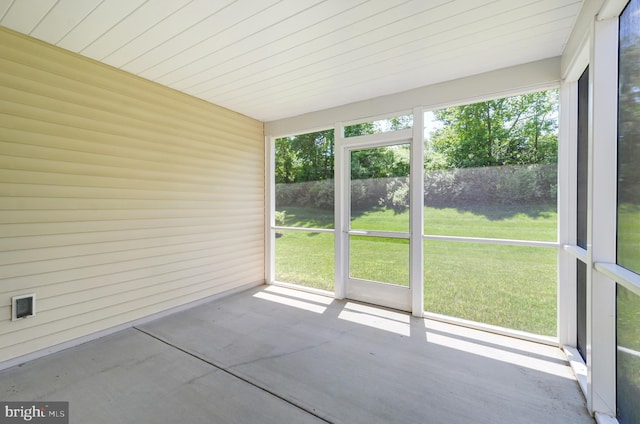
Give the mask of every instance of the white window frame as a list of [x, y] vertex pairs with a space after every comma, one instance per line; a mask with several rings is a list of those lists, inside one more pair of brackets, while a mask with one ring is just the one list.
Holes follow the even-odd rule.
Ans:
[[[594, 415], [599, 423], [617, 423], [616, 376], [616, 288], [618, 284], [640, 296], [640, 275], [616, 264], [617, 202], [617, 193], [618, 57], [619, 17], [629, 0], [607, 0], [597, 15], [593, 16], [588, 38], [589, 88], [589, 157], [587, 250], [577, 247], [573, 232], [575, 225], [574, 192], [568, 200], [568, 226], [561, 233], [561, 242], [564, 248], [560, 265], [561, 281], [569, 282], [565, 297], [572, 297], [571, 291], [575, 285], [575, 275], [571, 275], [570, 268], [577, 258], [587, 263], [587, 350], [585, 394], [588, 408]], [[574, 71], [567, 82], [563, 83], [564, 95], [561, 99], [561, 108], [568, 111], [570, 122], [563, 122], [564, 132], [563, 139], [569, 140], [566, 152], [569, 164], [563, 161], [564, 167], [563, 178], [569, 178], [570, 186], [575, 185], [574, 176], [576, 171], [571, 169], [575, 162], [571, 146], [575, 145], [576, 137], [571, 127], [577, 118], [571, 114], [577, 110], [577, 96], [573, 94], [579, 76]], [[568, 325], [563, 332], [561, 343], [575, 347], [575, 329]]]

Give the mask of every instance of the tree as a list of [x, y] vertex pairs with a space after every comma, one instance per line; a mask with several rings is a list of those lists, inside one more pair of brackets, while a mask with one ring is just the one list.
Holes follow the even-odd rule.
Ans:
[[557, 89], [442, 109], [434, 112], [434, 116], [442, 125], [431, 134], [430, 148], [426, 153], [425, 165], [430, 169], [447, 168], [460, 168], [518, 164], [556, 163], [557, 159]]
[[402, 154], [401, 150], [404, 147], [397, 146], [392, 147], [381, 147], [373, 149], [369, 149], [353, 152], [351, 158], [351, 179], [355, 180], [360, 179], [398, 177], [404, 177], [409, 175], [409, 164], [408, 155]]
[[[277, 139], [275, 143], [275, 183], [292, 183], [314, 181], [320, 181], [334, 178], [334, 133], [332, 129], [318, 132], [304, 134]], [[407, 174], [409, 165], [408, 155], [400, 149], [390, 147], [355, 151], [352, 156], [352, 178], [357, 179], [399, 176]], [[378, 130], [373, 122], [368, 122], [345, 127], [345, 137], [350, 137], [374, 133]], [[389, 129], [394, 130], [410, 127], [412, 123], [412, 117], [403, 116], [389, 120]]]
[[333, 130], [328, 130], [277, 139], [275, 143], [275, 171], [276, 183], [287, 183], [311, 181], [318, 181], [333, 178], [334, 160], [334, 141]]
[[621, 25], [619, 73], [620, 77], [619, 86], [619, 115], [618, 142], [619, 168], [618, 172], [619, 188], [618, 196], [621, 203], [629, 203], [640, 205], [640, 168], [637, 164], [640, 157], [640, 50], [638, 46], [640, 42], [640, 33], [637, 29], [637, 25], [633, 25], [634, 17], [627, 15]]

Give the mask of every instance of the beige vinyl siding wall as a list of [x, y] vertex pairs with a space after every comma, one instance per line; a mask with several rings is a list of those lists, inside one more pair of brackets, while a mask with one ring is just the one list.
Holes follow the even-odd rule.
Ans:
[[[264, 282], [264, 143], [262, 123], [0, 27], [0, 355], [1, 362], [247, 284]], [[35, 292], [37, 299], [37, 316], [11, 322], [11, 296]]]

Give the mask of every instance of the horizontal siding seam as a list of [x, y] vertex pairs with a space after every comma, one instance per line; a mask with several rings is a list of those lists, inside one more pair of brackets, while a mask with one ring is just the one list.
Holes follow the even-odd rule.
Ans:
[[[32, 128], [29, 132], [19, 129], [9, 129], [5, 128], [0, 136], [0, 141], [8, 145], [22, 146], [26, 148], [58, 151], [89, 155], [102, 156], [119, 160], [126, 159], [135, 160], [144, 163], [163, 165], [177, 165], [187, 167], [195, 167], [205, 169], [211, 166], [211, 163], [224, 157], [240, 162], [244, 159], [251, 162], [260, 163], [255, 156], [262, 153], [262, 148], [258, 146], [252, 154], [247, 153], [243, 155], [227, 153], [219, 153], [209, 156], [197, 155], [190, 152], [165, 152], [161, 151], [151, 152], [147, 149], [130, 145], [124, 146], [109, 144], [108, 140], [102, 142], [80, 138], [64, 137], [50, 133], [34, 132]], [[151, 155], [152, 159], [142, 159]], [[69, 146], [61, 146], [66, 142]], [[226, 161], [222, 166], [229, 165]], [[72, 148], [71, 144], [77, 144]], [[58, 143], [54, 147], [53, 143]]]
[[[64, 137], [68, 140], [85, 143], [88, 145], [97, 144], [108, 146], [115, 141], [122, 142], [116, 145], [124, 145], [128, 148], [147, 151], [152, 147], [156, 149], [162, 148], [167, 149], [162, 153], [171, 154], [178, 154], [185, 157], [194, 158], [208, 158], [201, 155], [205, 152], [212, 155], [211, 158], [217, 158], [218, 152], [206, 151], [185, 147], [178, 143], [181, 139], [169, 139], [165, 142], [159, 140], [159, 136], [166, 138], [164, 133], [153, 133], [145, 139], [139, 135], [135, 136], [131, 133], [124, 133], [120, 130], [109, 132], [103, 128], [99, 130], [93, 127], [85, 127], [57, 121], [36, 119], [25, 114], [19, 114], [14, 111], [6, 111], [0, 114], [0, 119], [11, 117], [10, 121], [5, 119], [4, 125], [7, 129], [42, 136], [62, 137], [60, 130], [66, 130]], [[263, 152], [264, 146], [251, 138], [243, 138], [239, 141], [254, 142], [244, 145], [248, 146], [244, 153], [254, 153]], [[233, 140], [222, 140], [218, 138], [214, 146], [238, 154], [235, 148], [238, 143]], [[138, 132], [151, 133], [150, 130], [137, 129]], [[136, 148], [135, 145], [143, 145]]]
[[[123, 259], [109, 262], [100, 262], [93, 264], [74, 267], [67, 267], [59, 269], [54, 269], [33, 273], [11, 275], [3, 276], [0, 281], [5, 280], [9, 283], [14, 283], [21, 280], [28, 279], [40, 278], [45, 275], [49, 275], [50, 278], [53, 278], [52, 274], [56, 274], [74, 271], [93, 271], [97, 268], [111, 267], [118, 265], [130, 264], [133, 262], [142, 262], [152, 260], [157, 260], [174, 256], [177, 254], [184, 254], [196, 252], [205, 249], [206, 247], [201, 246], [188, 250], [180, 248], [180, 252], [175, 252], [160, 254], [151, 254], [144, 256], [139, 256], [134, 259], [122, 260]], [[263, 245], [264, 239], [251, 239], [244, 245], [238, 248], [238, 252], [246, 251], [252, 247], [251, 242], [258, 246]], [[135, 249], [130, 251], [146, 251], [156, 249], [161, 249], [169, 246], [161, 246], [159, 247], [140, 249]], [[197, 245], [208, 244], [207, 240], [203, 242], [185, 243], [180, 246]], [[98, 255], [86, 255], [90, 257]], [[8, 267], [5, 265], [0, 268]], [[55, 284], [53, 281], [49, 284]], [[13, 291], [11, 288], [7, 291]], [[109, 275], [108, 274], [99, 274], [101, 275]], [[213, 247], [208, 248], [213, 250]], [[225, 247], [226, 251], [229, 248]], [[124, 253], [122, 252], [114, 252], [117, 253]], [[60, 259], [65, 260], [70, 258]]]
[[[27, 225], [36, 224], [40, 225], [45, 224], [66, 224], [106, 222], [127, 222], [140, 220], [140, 218], [123, 218], [117, 219], [111, 218], [107, 219], [101, 218], [97, 218], [90, 220], [85, 217], [81, 219], [73, 220], [66, 219], [62, 220], [58, 218], [47, 220], [31, 220], [3, 219], [2, 216], [11, 213], [22, 218], [29, 212], [34, 212], [43, 215], [40, 219], [46, 217], [51, 219], [51, 215], [57, 212], [69, 213], [90, 212], [86, 210], [38, 210], [34, 211], [14, 210], [0, 210], [0, 225]], [[184, 210], [185, 214], [177, 217], [173, 216], [161, 217], [155, 216], [149, 217], [149, 220], [166, 219], [179, 219], [197, 218], [202, 218], [214, 216], [209, 213], [204, 214], [202, 210]], [[253, 217], [255, 213], [253, 213], [244, 208], [223, 209], [230, 215], [236, 214], [241, 215], [246, 213]], [[117, 212], [120, 210], [112, 210], [109, 212]], [[155, 213], [163, 210], [154, 210]], [[193, 214], [190, 216], [185, 215], [188, 213]], [[217, 209], [209, 209], [214, 212]], [[195, 211], [199, 214], [194, 214]]]
[[[105, 90], [103, 94], [108, 93], [113, 100], [108, 101], [110, 107], [106, 108], [105, 102], [98, 103], [93, 107], [94, 96], [87, 94], [87, 90], [91, 91], [91, 87], [83, 83], [88, 89], [81, 89], [84, 87], [70, 87], [66, 92], [74, 96], [76, 102], [68, 102], [69, 96], [64, 94], [62, 89], [58, 85], [42, 84], [32, 79], [25, 78], [25, 74], [15, 74], [8, 74], [13, 81], [5, 81], [4, 85], [11, 88], [18, 89], [22, 92], [39, 95], [58, 101], [64, 102], [109, 113], [113, 110], [118, 110], [122, 103], [127, 104], [128, 117], [153, 124], [163, 123], [163, 126], [166, 122], [152, 119], [157, 112], [145, 113], [149, 111], [160, 108], [167, 112], [167, 120], [173, 121], [177, 126], [187, 128], [184, 123], [189, 123], [205, 129], [228, 132], [238, 135], [252, 137], [260, 133], [259, 126], [250, 130], [245, 127], [234, 127], [233, 131], [217, 122], [215, 117], [210, 117], [206, 119], [199, 118], [191, 114], [187, 114], [174, 107], [169, 108], [160, 106], [156, 103], [141, 103], [138, 98], [133, 98], [138, 104], [132, 105], [132, 98]], [[0, 62], [9, 60], [0, 58]], [[132, 117], [131, 113], [135, 114], [139, 117]], [[44, 90], [36, 90], [39, 86]], [[225, 124], [229, 124], [229, 120], [225, 120]], [[49, 94], [43, 94], [46, 90]]]
[[[111, 272], [89, 276], [83, 276], [78, 278], [62, 280], [57, 282], [42, 284], [44, 285], [31, 284], [29, 288], [35, 290], [45, 287], [54, 288], [60, 292], [60, 286], [86, 283], [89, 280], [99, 280], [101, 284], [107, 277], [123, 274], [123, 280], [113, 283], [105, 283], [101, 285], [92, 286], [86, 290], [99, 288], [115, 284], [127, 283], [130, 279], [125, 276], [136, 272], [151, 271], [157, 268], [173, 266], [174, 265], [181, 266], [187, 262], [196, 261], [212, 258], [211, 253], [206, 251], [196, 250], [200, 255], [191, 255], [188, 259], [184, 259], [173, 261], [164, 261], [160, 264], [152, 266], [146, 265], [135, 268], [130, 268], [115, 272]], [[216, 264], [225, 261], [229, 258], [237, 257], [237, 251], [228, 251], [223, 254], [217, 255], [216, 261], [211, 262]], [[251, 251], [250, 248], [260, 251], [260, 243], [255, 243], [255, 245], [244, 248], [243, 252]], [[8, 290], [0, 291], [0, 295], [15, 292], [21, 289]], [[28, 277], [39, 277], [39, 273]], [[136, 280], [147, 277], [133, 278]], [[175, 255], [163, 255], [169, 257], [177, 255]], [[160, 275], [166, 274], [162, 271]], [[142, 258], [143, 261], [149, 258]]]
[[[38, 262], [44, 260], [50, 260], [77, 257], [77, 255], [62, 256], [54, 255], [45, 259], [42, 258], [29, 261], [17, 261], [7, 262], [4, 257], [22, 255], [27, 252], [31, 252], [32, 256], [38, 257], [37, 253], [55, 251], [70, 248], [77, 248], [82, 247], [91, 252], [90, 248], [94, 248], [98, 250], [101, 248], [107, 249], [111, 245], [126, 243], [136, 244], [136, 242], [162, 242], [164, 246], [168, 243], [176, 244], [171, 241], [183, 238], [189, 238], [204, 233], [205, 229], [199, 231], [195, 229], [190, 230], [192, 231], [176, 233], [169, 232], [165, 235], [143, 236], [122, 237], [105, 240], [86, 241], [82, 239], [87, 237], [81, 237], [78, 241], [68, 240], [65, 241], [61, 240], [55, 242], [63, 244], [34, 245], [12, 248], [11, 243], [19, 246], [19, 242], [18, 237], [6, 237], [0, 238], [0, 242], [8, 247], [4, 248], [0, 244], [0, 266], [7, 265], [15, 265], [23, 263]], [[206, 232], [213, 233], [217, 230], [228, 227], [228, 225], [207, 228]], [[118, 252], [118, 250], [104, 250], [103, 253], [113, 253]], [[254, 235], [251, 233], [238, 232], [237, 235], [240, 236], [247, 234]], [[153, 245], [153, 247], [162, 246], [158, 243]], [[129, 250], [137, 250], [141, 248], [137, 247]], [[53, 238], [59, 239], [61, 237], [51, 236]], [[90, 252], [80, 256], [90, 255]], [[256, 221], [255, 226], [260, 225]], [[84, 236], [86, 233], [78, 233]], [[53, 239], [48, 243], [54, 243]]]
[[[33, 158], [32, 153], [38, 153], [41, 157], [35, 156], [41, 160], [46, 160], [67, 163], [87, 163], [84, 161], [78, 161], [80, 158], [91, 159], [97, 164], [111, 158], [113, 163], [123, 163], [119, 166], [111, 165], [100, 165], [117, 168], [128, 169], [135, 166], [156, 165], [160, 169], [175, 171], [180, 169], [198, 175], [205, 171], [209, 173], [223, 169], [233, 169], [237, 167], [233, 162], [238, 162], [238, 164], [243, 164], [247, 162], [260, 163], [251, 156], [231, 155], [222, 154], [217, 155], [215, 159], [229, 158], [233, 161], [226, 161], [218, 168], [212, 169], [211, 165], [215, 162], [212, 158], [201, 164], [180, 164], [175, 162], [175, 154], [173, 163], [169, 160], [163, 161], [153, 160], [133, 159], [129, 156], [100, 153], [96, 153], [58, 147], [46, 146], [14, 140], [8, 140], [0, 135], [0, 143], [5, 145], [2, 155], [7, 157], [26, 158]], [[78, 159], [75, 160], [60, 157], [70, 153]], [[54, 159], [48, 158], [47, 152], [58, 157]], [[126, 167], [124, 164], [130, 164]], [[193, 172], [199, 170], [202, 172]], [[10, 153], [10, 149], [14, 149]]]
[[[0, 179], [0, 197], [55, 199], [95, 199], [128, 201], [126, 200], [165, 201], [219, 201], [221, 196], [226, 196], [230, 199], [239, 195], [246, 196], [261, 195], [262, 186], [236, 185], [228, 184], [221, 190], [211, 188], [205, 191], [168, 189], [107, 186], [51, 183], [53, 184], [34, 183], [6, 182]], [[233, 183], [240, 184], [241, 182], [234, 178]], [[34, 194], [38, 191], [43, 191], [43, 194]], [[8, 188], [17, 188], [17, 192]], [[62, 194], [53, 195], [62, 190]]]
[[[169, 240], [195, 236], [196, 235], [205, 238], [210, 235], [216, 234], [216, 235], [232, 233], [235, 236], [254, 235], [256, 227], [261, 226], [262, 222], [258, 221], [251, 226], [245, 222], [237, 223], [239, 227], [241, 224], [243, 228], [235, 229], [230, 229], [230, 225], [221, 226], [218, 228], [211, 228], [207, 226], [208, 232], [203, 230], [185, 233], [170, 234], [148, 237], [136, 237], [124, 238], [113, 240], [85, 242], [71, 243], [67, 243], [59, 245], [55, 245], [38, 247], [34, 246], [23, 248], [14, 248], [4, 251], [0, 251], [0, 258], [8, 252], [21, 252], [41, 250], [59, 250], [60, 248], [84, 246], [86, 250], [90, 247], [106, 247], [107, 244], [120, 244], [124, 242], [132, 243], [138, 241], [158, 241], [162, 240], [169, 245], [176, 245], [179, 243], [173, 243]], [[9, 238], [0, 238], [0, 242], [7, 243], [15, 242], [16, 236]], [[104, 253], [116, 253], [120, 251], [116, 250], [105, 250]], [[68, 257], [79, 257], [93, 255], [88, 253], [84, 255], [73, 255]], [[153, 247], [158, 247], [165, 246], [165, 244], [154, 244]], [[138, 248], [126, 249], [121, 251], [138, 250]], [[14, 263], [27, 263], [27, 261]], [[219, 230], [224, 227], [225, 231]], [[0, 266], [7, 265], [2, 263]]]
[[[211, 281], [207, 280], [208, 281], [196, 284], [192, 288], [197, 287], [192, 291], [184, 290], [185, 293], [180, 296], [172, 296], [167, 299], [166, 297], [176, 290], [167, 290], [153, 295], [152, 297], [160, 297], [164, 299], [157, 302], [140, 305], [140, 299], [135, 299], [116, 304], [90, 310], [93, 313], [113, 309], [124, 305], [135, 304], [133, 308], [113, 315], [114, 316], [139, 310], [140, 306], [147, 307], [151, 307], [155, 305], [170, 302], [180, 298], [181, 297], [185, 297], [196, 293], [215, 289], [217, 285], [213, 286], [210, 285]], [[47, 322], [46, 324], [41, 324], [44, 326], [55, 324], [60, 321], [69, 320], [85, 314], [87, 312], [78, 312], [80, 313], [66, 315], [65, 317]], [[7, 347], [24, 343], [24, 341], [20, 341], [18, 337], [13, 338], [17, 343], [4, 345]], [[242, 280], [238, 279], [233, 279], [232, 282], [241, 283]], [[56, 332], [47, 332], [44, 334], [51, 335], [58, 333]], [[22, 331], [16, 329], [15, 333], [22, 335]], [[0, 335], [0, 337], [12, 334], [11, 332]], [[148, 296], [143, 299], [150, 299], [152, 296]], [[206, 287], [202, 288], [198, 287], [206, 284]]]
[[[208, 223], [181, 224], [175, 223], [175, 225], [141, 226], [132, 226], [128, 228], [123, 228], [103, 230], [97, 230], [93, 229], [89, 230], [63, 231], [59, 231], [46, 233], [41, 230], [32, 234], [16, 232], [17, 227], [38, 225], [38, 223], [20, 224], [4, 224], [0, 223], [0, 243], [4, 239], [38, 237], [99, 234], [106, 234], [116, 232], [139, 231], [147, 231], [162, 230], [166, 228], [174, 229], [183, 228], [187, 229], [195, 227], [201, 227], [210, 226], [214, 222], [226, 225], [240, 220], [244, 223], [253, 221], [251, 219], [247, 220], [247, 216], [253, 218], [256, 223], [264, 217], [260, 214], [248, 212], [243, 218], [234, 215], [227, 217], [212, 217], [208, 219]], [[46, 222], [49, 227], [58, 224], [83, 224], [87, 221], [77, 221], [73, 222]], [[97, 221], [104, 226], [107, 221]], [[13, 234], [7, 235], [9, 230], [14, 230]], [[160, 219], [148, 219], [151, 221]], [[173, 218], [175, 220], [182, 218]], [[94, 226], [96, 221], [93, 221]]]
[[[224, 137], [238, 141], [247, 140], [253, 140], [259, 137], [260, 133], [250, 134], [243, 134], [230, 131], [219, 130], [213, 126], [205, 127], [202, 131], [196, 130], [194, 125], [188, 126], [183, 129], [176, 128], [163, 122], [162, 124], [135, 119], [128, 115], [92, 108], [62, 100], [48, 97], [44, 95], [29, 93], [5, 86], [2, 92], [3, 103], [15, 106], [19, 105], [23, 107], [69, 116], [73, 116], [79, 119], [88, 120], [98, 123], [108, 124], [116, 121], [121, 128], [152, 128], [160, 134], [176, 137], [187, 137], [204, 145], [211, 145], [210, 137]], [[242, 150], [245, 146], [239, 146]]]
[[[230, 151], [237, 148], [237, 151], [253, 152], [263, 146], [258, 146], [257, 140], [246, 137], [236, 137], [228, 133], [219, 135], [207, 134], [199, 138], [187, 137], [183, 134], [173, 134], [141, 127], [123, 125], [122, 123], [115, 124], [111, 121], [98, 120], [93, 117], [84, 117], [22, 103], [12, 103], [5, 100], [0, 100], [0, 116], [3, 115], [51, 124], [101, 133], [115, 136], [124, 137], [135, 132], [149, 134], [145, 139], [137, 135], [137, 139], [155, 144], [172, 146], [188, 140], [192, 143], [190, 151], [217, 154], [220, 149]], [[37, 116], [32, 113], [20, 112], [16, 107], [36, 109], [47, 117]], [[64, 119], [59, 118], [74, 119], [75, 124], [71, 125]], [[107, 127], [112, 130], [108, 131], [103, 128], [98, 131], [97, 127]], [[226, 144], [219, 144], [221, 140], [226, 140]], [[3, 105], [11, 106], [8, 111]], [[248, 142], [256, 143], [253, 147]], [[215, 139], [216, 143], [212, 143]]]
[[[83, 259], [94, 258], [103, 256], [120, 255], [125, 253], [142, 252], [152, 249], [160, 249], [168, 247], [184, 247], [199, 243], [210, 241], [206, 236], [213, 234], [218, 234], [215, 232], [206, 233], [202, 239], [198, 238], [196, 241], [172, 242], [167, 239], [191, 238], [193, 235], [169, 237], [163, 237], [144, 239], [136, 239], [113, 242], [112, 241], [99, 243], [83, 244], [74, 245], [59, 247], [52, 247], [37, 249], [25, 249], [25, 251], [44, 250], [58, 250], [65, 247], [74, 247], [76, 248], [83, 247], [87, 250], [89, 246], [94, 246], [112, 244], [132, 243], [136, 241], [164, 240], [162, 243], [139, 247], [134, 247], [123, 249], [107, 250], [96, 253], [77, 254], [55, 257], [7, 263], [0, 265], [0, 275], [4, 274], [7, 267], [18, 268], [30, 264], [32, 265], [44, 262], [67, 261], [72, 259], [78, 261]], [[77, 267], [65, 267], [59, 270], [57, 267], [45, 272], [59, 271], [63, 269], [68, 270], [90, 267], [96, 265], [85, 265]], [[22, 277], [41, 274], [14, 274], [10, 276], [3, 276], [0, 279]], [[254, 236], [252, 237], [247, 237], [246, 240], [262, 240], [261, 236]], [[106, 265], [120, 262], [119, 260], [114, 262], [100, 262], [99, 265]], [[232, 239], [216, 238], [218, 242], [230, 241]], [[235, 241], [239, 237], [234, 237]]]
[[[168, 280], [152, 281], [143, 281], [150, 278], [143, 278], [126, 281], [116, 284], [76, 291], [70, 293], [38, 298], [39, 305], [46, 305], [60, 298], [74, 297], [73, 301], [67, 301], [63, 306], [41, 307], [37, 310], [39, 314], [72, 307], [89, 302], [100, 301], [106, 299], [117, 297], [131, 298], [130, 294], [135, 292], [144, 293], [151, 285], [155, 288], [176, 283], [184, 282], [186, 287], [200, 283], [198, 282], [187, 283], [190, 281], [197, 281], [197, 277], [205, 277], [209, 280], [216, 279], [225, 279], [230, 276], [236, 276], [243, 273], [256, 271], [260, 268], [257, 266], [253, 269], [246, 269], [246, 258], [242, 258], [233, 262], [232, 266], [221, 270], [216, 271], [210, 270], [217, 264], [211, 264], [207, 266], [208, 270], [200, 272], [196, 269], [194, 273], [178, 276], [172, 278], [171, 274], [179, 274], [181, 270], [153, 276], [159, 279], [164, 276], [168, 276]], [[133, 286], [139, 282], [143, 282], [137, 286], [115, 292], [102, 295], [92, 295], [92, 293], [105, 288], [112, 288], [120, 286]], [[248, 258], [257, 257], [258, 253], [246, 256]], [[35, 326], [34, 321], [26, 321], [27, 324]], [[84, 294], [87, 299], [80, 299]]]

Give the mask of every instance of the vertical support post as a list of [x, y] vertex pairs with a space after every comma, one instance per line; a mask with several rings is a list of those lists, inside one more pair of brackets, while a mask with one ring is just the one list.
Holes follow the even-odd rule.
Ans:
[[587, 401], [590, 411], [616, 416], [616, 293], [616, 282], [594, 269], [594, 263], [601, 262], [616, 263], [616, 227], [617, 143], [618, 19], [594, 20], [590, 72], [589, 174], [588, 229], [587, 241], [588, 247], [587, 301], [587, 380], [588, 388]]
[[334, 129], [334, 152], [335, 152], [334, 165], [334, 265], [335, 299], [344, 299], [346, 296], [346, 274], [348, 247], [348, 217], [346, 216], [345, 205], [348, 205], [349, 187], [347, 187], [347, 175], [345, 175], [345, 164], [348, 158], [345, 158], [344, 141], [344, 125], [341, 123], [337, 123]]
[[558, 241], [560, 246], [558, 253], [557, 330], [559, 345], [577, 346], [577, 303], [576, 260], [563, 249], [563, 245], [575, 245], [577, 236], [576, 220], [577, 214], [577, 133], [578, 81], [560, 84], [560, 102], [558, 160]]
[[424, 200], [424, 110], [420, 107], [414, 107], [413, 112], [413, 137], [411, 145], [410, 184], [410, 264], [410, 283], [412, 299], [412, 314], [417, 317], [422, 317], [424, 313], [424, 273], [423, 254]]
[[265, 232], [265, 253], [264, 257], [265, 269], [265, 283], [270, 284], [275, 281], [275, 234], [273, 228], [275, 224], [275, 138], [266, 135], [265, 140]]

